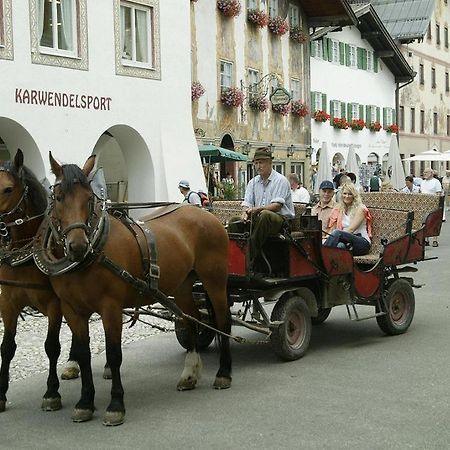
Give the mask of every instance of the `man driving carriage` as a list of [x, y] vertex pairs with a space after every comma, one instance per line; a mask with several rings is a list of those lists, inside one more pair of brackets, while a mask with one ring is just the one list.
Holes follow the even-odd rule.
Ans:
[[250, 269], [254, 270], [255, 259], [260, 255], [263, 246], [269, 236], [274, 235], [280, 232], [286, 220], [295, 217], [290, 185], [286, 177], [275, 171], [272, 167], [272, 154], [269, 148], [261, 147], [256, 150], [254, 158], [255, 170], [258, 174], [251, 179], [246, 188], [244, 201], [242, 202], [243, 210], [241, 217], [235, 217], [230, 220], [229, 231], [233, 234], [250, 230]]

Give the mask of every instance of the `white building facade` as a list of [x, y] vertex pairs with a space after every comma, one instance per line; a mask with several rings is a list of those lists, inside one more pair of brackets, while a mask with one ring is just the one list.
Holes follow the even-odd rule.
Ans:
[[25, 153], [25, 164], [33, 170], [39, 178], [53, 179], [49, 168], [48, 151], [60, 162], [82, 164], [93, 153], [98, 155], [98, 165], [104, 166], [111, 198], [115, 200], [144, 201], [182, 200], [177, 187], [179, 179], [188, 179], [199, 188], [204, 187], [204, 177], [192, 126], [190, 92], [190, 37], [189, 2], [174, 0], [59, 0], [0, 0], [0, 144], [2, 159], [13, 157], [18, 147]]

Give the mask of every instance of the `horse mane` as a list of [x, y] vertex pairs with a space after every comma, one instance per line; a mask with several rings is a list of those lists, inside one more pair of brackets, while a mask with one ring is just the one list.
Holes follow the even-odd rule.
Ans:
[[10, 173], [13, 177], [21, 182], [23, 186], [28, 186], [28, 192], [27, 196], [30, 201], [28, 203], [32, 210], [37, 214], [43, 213], [46, 209], [48, 204], [48, 194], [44, 186], [39, 181], [31, 170], [25, 166], [23, 166], [18, 170], [11, 161], [5, 161], [1, 163], [0, 169]]
[[75, 183], [81, 184], [83, 186], [89, 188], [89, 183], [87, 177], [81, 169], [77, 165], [73, 164], [66, 164], [61, 166], [63, 172], [63, 176], [61, 180], [60, 189], [61, 187], [62, 192], [66, 192], [71, 191]]

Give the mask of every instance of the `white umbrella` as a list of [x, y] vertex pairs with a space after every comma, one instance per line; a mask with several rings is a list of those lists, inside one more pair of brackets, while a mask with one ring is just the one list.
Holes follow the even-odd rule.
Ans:
[[396, 135], [392, 135], [390, 145], [388, 157], [388, 169], [391, 168], [390, 182], [395, 189], [400, 190], [405, 186], [405, 174], [401, 159]]
[[449, 161], [450, 159], [450, 153], [446, 154], [444, 154], [435, 149], [431, 149], [433, 150], [426, 151], [412, 157], [406, 158], [403, 160], [408, 161]]
[[346, 169], [347, 172], [351, 172], [355, 174], [357, 178], [356, 184], [359, 185], [359, 167], [357, 161], [354, 145], [351, 144], [349, 148], [348, 154], [347, 158]]
[[318, 171], [315, 183], [314, 189], [317, 194], [319, 191], [319, 187], [322, 181], [327, 180], [332, 180], [332, 173], [331, 162], [328, 155], [327, 144], [326, 142], [323, 142], [321, 147], [319, 160], [318, 165]]

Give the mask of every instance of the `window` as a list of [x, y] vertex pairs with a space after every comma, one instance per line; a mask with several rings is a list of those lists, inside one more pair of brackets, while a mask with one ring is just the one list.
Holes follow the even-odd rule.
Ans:
[[438, 24], [436, 24], [436, 44], [439, 45], [440, 45], [440, 25]]
[[431, 70], [431, 85], [432, 89], [435, 89], [436, 87], [436, 70], [437, 69], [433, 68]]
[[335, 63], [340, 64], [340, 49], [339, 42], [335, 40], [332, 40], [328, 42], [332, 43], [331, 44], [331, 62]]
[[427, 39], [431, 40], [432, 36], [431, 31], [431, 20], [428, 26], [427, 33]]
[[436, 136], [438, 133], [438, 114], [439, 113], [435, 112], [433, 114], [433, 132]]
[[448, 27], [445, 27], [444, 30], [444, 42], [445, 48], [449, 48], [449, 38]]
[[293, 101], [300, 100], [301, 98], [301, 87], [300, 80], [296, 79], [291, 79], [291, 97]]
[[424, 85], [424, 64], [420, 64], [419, 67], [419, 79], [420, 85]]
[[341, 102], [336, 100], [332, 101], [331, 102], [330, 109], [330, 113], [333, 118], [340, 118], [342, 117]]
[[298, 175], [300, 183], [304, 184], [304, 163], [291, 163], [291, 173], [295, 173]]
[[445, 75], [445, 92], [449, 93], [448, 92], [450, 91], [449, 78], [449, 72], [446, 72]]
[[232, 87], [233, 83], [233, 77], [232, 73], [233, 69], [233, 64], [229, 62], [224, 61], [220, 61], [220, 87], [221, 93], [225, 88], [229, 88]]
[[273, 163], [273, 169], [279, 173], [283, 175], [285, 175], [285, 164], [283, 162]]
[[367, 70], [373, 72], [374, 70], [374, 55], [373, 51], [368, 50], [367, 53]]
[[421, 134], [425, 134], [425, 112], [426, 111], [422, 110], [420, 112], [420, 132]]
[[323, 59], [323, 42], [320, 38], [320, 40], [316, 40], [312, 41], [311, 46], [311, 56], [321, 58]]
[[355, 68], [357, 68], [357, 47], [352, 45], [350, 45], [349, 48], [349, 53], [350, 67]]
[[447, 136], [450, 136], [450, 116], [448, 113], [446, 119]]
[[400, 106], [399, 111], [399, 124], [400, 130], [404, 130], [404, 107], [402, 106]]
[[120, 9], [121, 35], [122, 63], [126, 65], [133, 65], [145, 67], [154, 67], [153, 44], [153, 9], [139, 4], [130, 4], [126, 2], [121, 2]]
[[278, 0], [269, 0], [269, 6], [268, 11], [270, 19], [271, 18], [278, 16]]
[[393, 108], [385, 108], [384, 111], [384, 126], [386, 127], [394, 123], [394, 112]]
[[322, 110], [325, 111], [327, 110], [327, 104], [326, 95], [319, 92], [312, 92], [311, 95], [311, 107], [313, 112]]
[[411, 133], [415, 133], [415, 108], [411, 108], [410, 113], [410, 129]]
[[69, 57], [71, 55], [76, 56], [77, 43], [76, 10], [75, 0], [61, 0], [57, 1], [47, 0], [39, 1], [39, 44], [42, 50], [59, 53]]
[[258, 71], [253, 69], [249, 69], [248, 72], [248, 78], [249, 94], [249, 98], [252, 99], [256, 98], [258, 93], [259, 72]]
[[298, 6], [290, 5], [289, 8], [289, 24], [291, 28], [294, 27], [299, 27], [300, 23], [299, 18], [299, 10]]
[[258, 9], [257, 0], [248, 0], [248, 9]]
[[350, 108], [350, 117], [348, 117], [348, 120], [356, 120], [360, 119], [360, 113], [359, 104], [357, 103], [351, 103]]
[[369, 108], [368, 113], [366, 116], [366, 120], [370, 121], [369, 122], [369, 123], [373, 123], [377, 121], [377, 108], [376, 106], [370, 105]]

